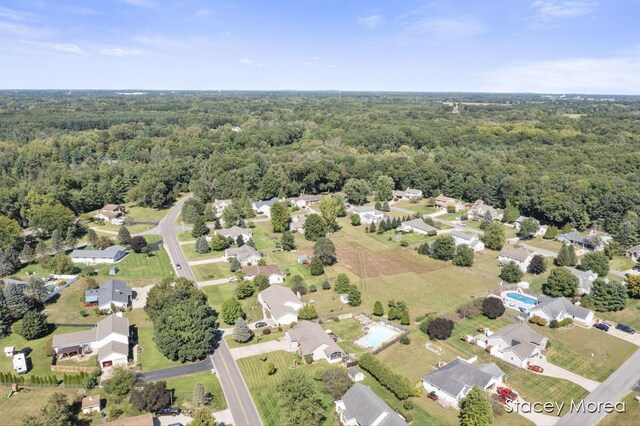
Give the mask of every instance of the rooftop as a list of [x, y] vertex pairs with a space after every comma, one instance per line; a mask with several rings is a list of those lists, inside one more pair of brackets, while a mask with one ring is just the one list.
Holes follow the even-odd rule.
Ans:
[[367, 386], [356, 383], [344, 394], [341, 400], [345, 407], [344, 414], [347, 419], [355, 419], [361, 425], [396, 426], [405, 426], [408, 424], [395, 413], [393, 409], [389, 406]]
[[302, 350], [303, 355], [307, 355], [311, 354], [319, 347], [323, 345], [327, 345], [324, 351], [327, 356], [337, 352], [342, 353], [344, 352], [326, 332], [319, 324], [304, 320], [288, 331], [292, 341], [298, 342]]
[[471, 388], [475, 385], [485, 388], [494, 377], [500, 377], [493, 375], [498, 371], [502, 372], [497, 366], [491, 367], [492, 373], [487, 372], [488, 368], [484, 363], [481, 369], [459, 358], [434, 371], [422, 377], [422, 380], [442, 390], [455, 398], [462, 393], [466, 394]]

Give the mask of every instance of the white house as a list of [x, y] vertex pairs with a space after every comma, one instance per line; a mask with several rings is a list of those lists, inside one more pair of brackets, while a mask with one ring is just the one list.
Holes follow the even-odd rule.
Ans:
[[565, 298], [563, 297], [555, 298], [549, 298], [545, 296], [540, 296], [539, 298], [542, 302], [529, 310], [529, 316], [538, 316], [543, 318], [550, 322], [553, 320], [560, 321], [566, 318], [570, 318], [575, 322], [585, 325], [590, 325], [594, 319], [594, 314], [591, 310], [575, 305]]
[[27, 361], [24, 353], [20, 352], [16, 353], [13, 357], [13, 367], [15, 372], [19, 374], [27, 373], [28, 370]]
[[460, 202], [457, 202], [455, 198], [447, 197], [442, 194], [435, 198], [434, 203], [437, 208], [442, 209], [447, 209], [450, 207], [454, 207], [456, 212], [460, 211], [464, 208], [464, 204]]
[[347, 426], [407, 426], [406, 421], [390, 407], [367, 386], [356, 383], [343, 395], [341, 399], [335, 402], [336, 412], [342, 425]]
[[282, 284], [286, 275], [279, 269], [278, 265], [270, 265], [260, 266], [256, 265], [250, 266], [246, 266], [242, 268], [242, 272], [246, 280], [253, 280], [256, 276], [261, 275], [265, 276], [269, 279], [269, 284]]
[[264, 215], [270, 218], [271, 216], [271, 208], [274, 203], [283, 201], [285, 200], [275, 197], [269, 200], [258, 201], [252, 202], [252, 207], [257, 215]]
[[[534, 236], [541, 236], [545, 235], [546, 231], [547, 231], [548, 227], [547, 225], [542, 225], [536, 220], [537, 221], [539, 226], [538, 230], [534, 233]], [[519, 216], [514, 222], [514, 227], [517, 231], [521, 228], [522, 224], [527, 217], [521, 216]]]
[[230, 199], [216, 199], [212, 204], [212, 206], [217, 215], [221, 214], [227, 207], [228, 207], [232, 204], [232, 200]]
[[279, 285], [273, 285], [258, 294], [258, 302], [262, 305], [263, 309], [269, 312], [277, 325], [287, 325], [298, 321], [298, 316], [297, 312], [305, 305], [293, 292], [289, 288]]
[[238, 237], [242, 236], [243, 241], [246, 242], [252, 238], [252, 230], [248, 228], [243, 228], [235, 225], [230, 228], [226, 229], [218, 229], [213, 232], [217, 235], [219, 235], [225, 238], [231, 238], [234, 242], [237, 241]]
[[98, 395], [90, 396], [82, 398], [81, 406], [83, 414], [90, 414], [93, 412], [100, 412], [101, 408], [101, 403], [99, 394]]
[[578, 288], [578, 292], [582, 294], [589, 294], [591, 290], [593, 284], [598, 277], [598, 274], [590, 270], [586, 271], [582, 271], [572, 267], [566, 267], [571, 273], [573, 275], [577, 277], [579, 281]]
[[474, 250], [474, 252], [478, 252], [484, 250], [485, 246], [483, 242], [479, 239], [478, 235], [465, 233], [455, 230], [454, 230], [449, 233], [454, 239], [455, 246], [465, 245], [468, 246]]
[[121, 225], [123, 222], [121, 218], [124, 214], [125, 210], [124, 206], [116, 204], [107, 204], [99, 211], [94, 214], [94, 218], [108, 222], [116, 224]]
[[112, 305], [121, 309], [126, 309], [131, 305], [132, 291], [127, 282], [119, 280], [110, 280], [100, 284], [98, 289], [85, 290], [85, 303], [96, 303], [98, 309], [105, 310], [111, 312]]
[[437, 228], [426, 223], [421, 218], [418, 218], [403, 222], [397, 229], [402, 232], [411, 232], [423, 235], [436, 235], [438, 230]]
[[9, 346], [4, 348], [4, 353], [6, 357], [13, 357], [15, 353], [15, 346]]
[[73, 250], [70, 255], [71, 259], [74, 263], [81, 263], [86, 265], [105, 264], [110, 264], [115, 263], [125, 257], [127, 253], [125, 248], [118, 245], [114, 245], [102, 250]]
[[530, 263], [533, 258], [533, 254], [525, 250], [516, 248], [503, 248], [500, 252], [498, 256], [498, 260], [501, 265], [514, 261], [522, 271], [525, 272], [527, 271]]
[[469, 392], [474, 386], [478, 386], [486, 391], [490, 391], [496, 388], [502, 382], [503, 372], [495, 363], [482, 364], [475, 366], [464, 360], [459, 358], [422, 377], [422, 383], [424, 388], [427, 393], [435, 392], [439, 399], [445, 401], [452, 406], [457, 407], [460, 401], [467, 396]]
[[304, 357], [310, 355], [314, 361], [325, 360], [330, 363], [340, 362], [345, 353], [319, 324], [309, 321], [302, 321], [285, 333], [285, 339], [290, 345], [292, 352], [298, 353]]
[[469, 219], [478, 221], [482, 221], [488, 214], [491, 216], [492, 220], [502, 220], [503, 215], [499, 213], [496, 209], [489, 205], [484, 203], [485, 202], [481, 200], [477, 200], [473, 205], [468, 214]]
[[296, 215], [291, 218], [291, 221], [289, 225], [289, 230], [292, 232], [304, 233], [304, 228], [306, 221], [306, 216], [302, 215]]
[[225, 260], [229, 261], [231, 258], [235, 258], [243, 266], [251, 264], [256, 264], [262, 257], [258, 251], [254, 248], [246, 244], [240, 247], [236, 248], [225, 249]]
[[401, 199], [406, 200], [413, 201], [417, 201], [423, 198], [423, 193], [421, 190], [413, 188], [408, 188], [404, 191], [393, 191], [393, 198], [397, 200]]
[[322, 195], [315, 195], [301, 194], [300, 196], [291, 199], [291, 203], [295, 206], [299, 208], [304, 208], [315, 204], [322, 199]]
[[541, 355], [547, 343], [548, 339], [533, 330], [525, 323], [518, 323], [507, 326], [495, 333], [490, 334], [477, 342], [479, 346], [485, 348], [490, 347], [490, 354], [511, 364], [524, 368], [531, 362]]
[[99, 364], [102, 368], [114, 365], [126, 365], [128, 361], [129, 347], [129, 320], [122, 316], [122, 312], [110, 315], [96, 324], [92, 329], [74, 332], [55, 335], [53, 337], [53, 349], [58, 357], [63, 357], [72, 356], [76, 354], [86, 354], [98, 350], [98, 358]]
[[377, 224], [384, 221], [388, 218], [384, 212], [377, 210], [373, 207], [369, 206], [364, 206], [360, 207], [352, 207], [351, 210], [353, 214], [357, 214], [361, 219], [361, 223], [369, 225], [373, 223]]

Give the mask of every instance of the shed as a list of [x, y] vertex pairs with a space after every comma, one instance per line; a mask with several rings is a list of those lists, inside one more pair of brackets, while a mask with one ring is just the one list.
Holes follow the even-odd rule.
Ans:
[[364, 374], [359, 368], [355, 367], [351, 367], [347, 370], [349, 376], [351, 380], [355, 382], [359, 382], [365, 379], [365, 375]]
[[13, 367], [16, 372], [16, 373], [20, 374], [27, 373], [28, 370], [26, 358], [24, 354], [24, 353], [21, 352], [16, 354], [13, 357]]
[[14, 355], [15, 351], [15, 346], [9, 346], [4, 348], [4, 352], [6, 357], [11, 357]]
[[297, 263], [299, 264], [303, 264], [307, 262], [308, 258], [308, 256], [306, 255], [301, 255], [297, 257]]
[[119, 272], [119, 268], [117, 267], [113, 267], [109, 269], [108, 273], [110, 276], [114, 276], [115, 275]]
[[89, 396], [82, 399], [81, 405], [83, 414], [89, 414], [95, 411], [98, 412], [101, 410], [101, 403], [99, 394], [93, 396]]

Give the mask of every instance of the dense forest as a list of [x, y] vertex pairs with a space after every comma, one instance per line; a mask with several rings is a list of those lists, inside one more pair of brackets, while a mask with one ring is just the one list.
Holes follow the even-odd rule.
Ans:
[[[315, 93], [151, 92], [134, 96], [108, 92], [0, 92], [0, 214], [24, 223], [43, 223], [42, 217], [95, 210], [106, 203], [134, 202], [156, 208], [170, 204], [179, 193], [191, 190], [205, 200], [242, 197], [265, 198], [341, 190], [350, 177], [374, 182], [379, 175], [391, 176], [396, 188], [417, 187], [429, 195], [445, 194], [471, 201], [481, 198], [499, 208], [510, 202], [523, 213], [560, 226], [568, 223], [580, 229], [596, 222], [609, 232], [617, 232], [629, 211], [640, 213], [640, 98], [621, 98], [614, 101], [596, 100], [547, 99], [536, 95], [501, 95], [354, 93], [321, 92]], [[453, 113], [452, 102], [459, 102], [459, 113]]]

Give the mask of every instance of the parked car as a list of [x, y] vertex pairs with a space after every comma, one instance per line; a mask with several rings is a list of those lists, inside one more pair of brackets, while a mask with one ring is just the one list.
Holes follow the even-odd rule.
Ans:
[[635, 266], [633, 266], [632, 270], [636, 271], [640, 271], [640, 263], [636, 264]]
[[518, 396], [518, 395], [509, 388], [505, 387], [498, 387], [497, 390], [498, 396], [499, 394], [503, 401], [513, 401], [517, 400]]
[[607, 324], [601, 323], [597, 323], [593, 325], [593, 329], [594, 328], [601, 330], [605, 332], [607, 332], [609, 331], [609, 327]]
[[165, 415], [170, 415], [175, 417], [181, 413], [181, 409], [176, 407], [168, 407], [160, 409], [156, 412], [157, 417], [158, 416]]
[[433, 391], [428, 394], [428, 398], [434, 401], [438, 400], [438, 396], [435, 391]]
[[527, 367], [528, 370], [538, 373], [543, 373], [544, 371], [544, 370], [541, 366], [530, 364]]
[[176, 264], [176, 268], [177, 270], [181, 270], [182, 268], [181, 264], [177, 263], [179, 264]]
[[616, 329], [617, 329], [626, 333], [631, 334], [635, 334], [635, 330], [631, 327], [621, 323], [620, 323], [616, 325]]
[[267, 323], [263, 321], [262, 321], [255, 323], [255, 328], [262, 328], [267, 326]]

